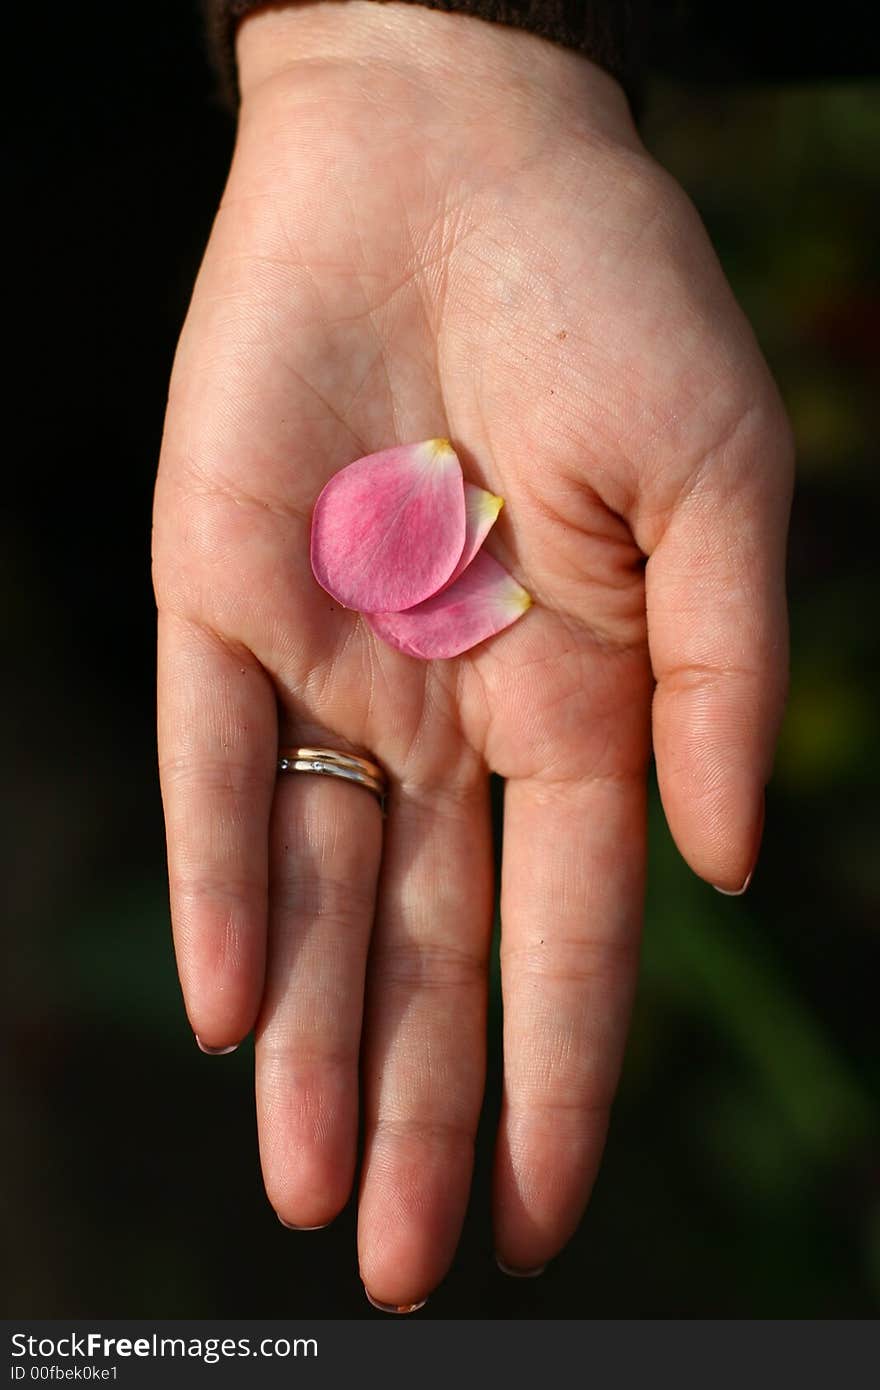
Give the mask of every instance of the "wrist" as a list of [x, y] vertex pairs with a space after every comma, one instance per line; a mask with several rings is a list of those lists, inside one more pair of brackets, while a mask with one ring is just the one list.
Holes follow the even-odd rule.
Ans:
[[571, 119], [579, 114], [624, 143], [638, 143], [627, 98], [618, 80], [583, 55], [521, 29], [464, 14], [386, 0], [321, 0], [317, 3], [280, 5], [254, 11], [239, 24], [236, 42], [239, 85], [243, 104], [255, 99], [260, 91], [303, 70], [324, 66], [336, 75], [348, 68], [401, 74], [431, 90], [456, 92], [459, 101], [494, 88], [525, 108], [531, 103], [559, 104]]

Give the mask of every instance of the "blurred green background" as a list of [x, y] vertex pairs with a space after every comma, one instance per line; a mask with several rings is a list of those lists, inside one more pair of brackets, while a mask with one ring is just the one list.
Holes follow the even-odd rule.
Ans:
[[[153, 737], [153, 624], [148, 559], [150, 494], [171, 353], [227, 162], [232, 129], [212, 96], [194, 14], [165, 0], [140, 34], [106, 2], [41, 34], [40, 81], [22, 80], [10, 165], [20, 229], [10, 280], [20, 319], [9, 426], [13, 439], [2, 551], [6, 624], [7, 898], [2, 1239], [7, 1259], [6, 1316], [371, 1316], [358, 1281], [351, 1207], [328, 1232], [299, 1236], [280, 1227], [261, 1192], [248, 1045], [224, 1060], [198, 1054], [181, 1008], [170, 942]], [[794, 673], [757, 876], [744, 899], [724, 899], [695, 879], [675, 854], [654, 797], [644, 960], [632, 1035], [603, 1170], [579, 1235], [539, 1281], [519, 1283], [496, 1272], [487, 1208], [491, 1137], [500, 1097], [497, 980], [492, 1015], [492, 1064], [471, 1207], [455, 1266], [420, 1317], [872, 1317], [880, 1304], [880, 1052], [876, 1005], [880, 911], [878, 516], [880, 88], [869, 82], [703, 86], [654, 80], [643, 127], [647, 144], [693, 195], [778, 379], [795, 423], [801, 465], [789, 553]]]

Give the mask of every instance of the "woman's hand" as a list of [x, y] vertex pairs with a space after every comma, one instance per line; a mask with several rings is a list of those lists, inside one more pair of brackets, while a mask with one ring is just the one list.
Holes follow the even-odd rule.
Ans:
[[[268, 1196], [284, 1222], [309, 1228], [331, 1221], [347, 1200], [354, 1174], [361, 1072], [365, 1135], [359, 1226], [360, 1271], [372, 1298], [397, 1307], [426, 1297], [449, 1266], [465, 1209], [484, 1074], [487, 974], [493, 895], [487, 770], [507, 778], [501, 895], [505, 1086], [495, 1174], [496, 1247], [505, 1265], [528, 1271], [553, 1257], [577, 1226], [599, 1163], [635, 986], [645, 861], [645, 780], [652, 739], [666, 814], [683, 856], [708, 883], [737, 891], [752, 871], [787, 674], [783, 567], [793, 448], [775, 388], [691, 205], [641, 147], [620, 88], [587, 60], [528, 34], [454, 14], [353, 0], [254, 14], [238, 36], [242, 105], [236, 154], [175, 361], [156, 500], [155, 579], [160, 615], [160, 747], [175, 939], [189, 1019], [206, 1047], [232, 1046], [255, 1026], [259, 1137]], [[419, 663], [384, 646], [314, 583], [307, 555], [311, 507], [328, 476], [363, 453], [438, 434], [451, 437], [469, 478], [507, 499], [489, 546], [534, 596], [536, 606], [514, 627], [454, 662]], [[392, 786], [386, 823], [369, 793], [329, 778], [274, 774], [279, 742], [361, 750], [384, 765]]]

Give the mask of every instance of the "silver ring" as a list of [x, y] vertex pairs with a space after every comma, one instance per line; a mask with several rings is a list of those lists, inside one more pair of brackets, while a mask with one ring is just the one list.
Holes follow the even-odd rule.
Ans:
[[384, 814], [387, 789], [387, 777], [379, 765], [367, 759], [326, 748], [292, 747], [281, 747], [278, 753], [277, 772], [303, 772], [336, 777], [364, 787], [375, 795]]

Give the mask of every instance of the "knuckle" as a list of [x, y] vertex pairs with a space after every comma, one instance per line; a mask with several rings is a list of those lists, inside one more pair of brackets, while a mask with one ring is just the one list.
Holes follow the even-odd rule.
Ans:
[[436, 991], [458, 991], [484, 985], [486, 969], [486, 958], [484, 954], [464, 949], [435, 944], [415, 943], [399, 943], [374, 951], [370, 967], [382, 987], [402, 986], [408, 989]]
[[434, 1116], [410, 1114], [406, 1115], [385, 1115], [377, 1117], [374, 1127], [374, 1135], [381, 1140], [429, 1148], [448, 1147], [453, 1148], [473, 1148], [475, 1136], [473, 1124], [466, 1120], [459, 1120], [454, 1118], [440, 1119]]
[[187, 753], [167, 756], [159, 760], [160, 776], [165, 787], [176, 789], [192, 789], [207, 797], [248, 796], [264, 789], [266, 781], [264, 770], [257, 770], [250, 761], [236, 757], [231, 747], [219, 754], [201, 753]]
[[273, 912], [311, 920], [317, 920], [349, 928], [362, 928], [364, 923], [372, 920], [374, 905], [373, 894], [354, 879], [348, 880], [293, 863], [286, 863], [282, 872], [273, 875], [271, 886]]
[[536, 942], [514, 947], [502, 948], [501, 957], [502, 972], [508, 985], [557, 983], [567, 985], [614, 983], [624, 971], [636, 970], [639, 953], [639, 943], [635, 934], [599, 941], [583, 940]]

